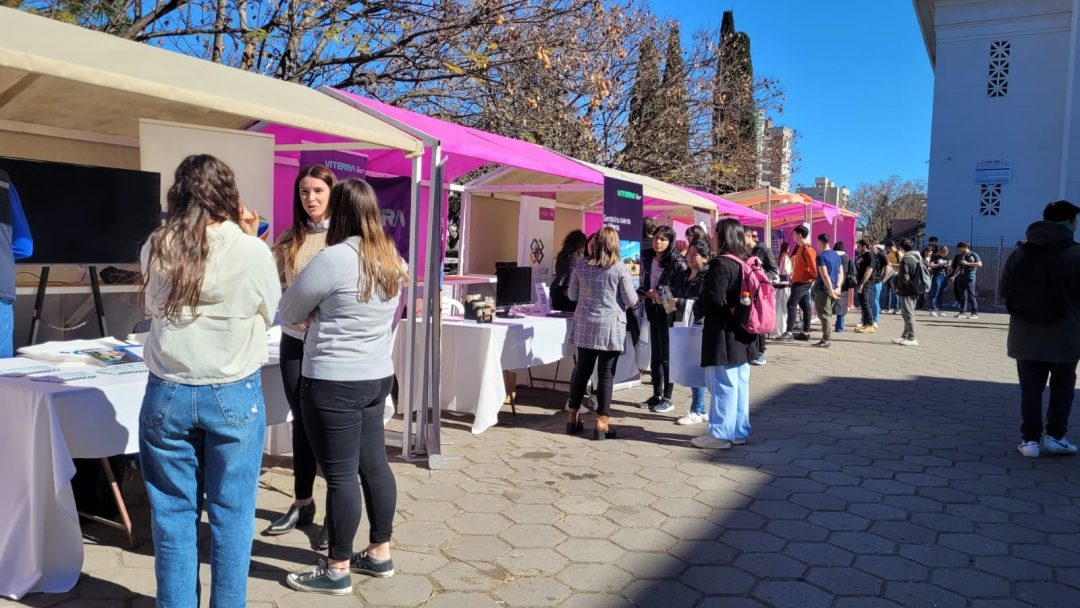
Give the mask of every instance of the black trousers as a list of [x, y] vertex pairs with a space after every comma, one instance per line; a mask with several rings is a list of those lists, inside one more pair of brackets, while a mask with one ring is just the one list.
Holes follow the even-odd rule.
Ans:
[[876, 284], [868, 283], [863, 287], [863, 291], [858, 293], [858, 298], [861, 314], [861, 324], [864, 326], [873, 326], [872, 300], [875, 296], [876, 292]]
[[571, 382], [570, 395], [568, 404], [570, 411], [575, 411], [580, 407], [595, 366], [597, 366], [598, 383], [596, 392], [597, 404], [596, 414], [602, 416], [608, 415], [612, 398], [613, 380], [617, 363], [621, 353], [620, 351], [604, 351], [579, 347], [577, 360]]
[[292, 449], [294, 464], [294, 499], [304, 500], [312, 497], [317, 468], [317, 463], [309, 441], [301, 410], [301, 401], [300, 397], [302, 364], [304, 345], [302, 340], [283, 334], [281, 339], [279, 365], [286, 397], [292, 414]]
[[362, 504], [366, 501], [371, 543], [387, 542], [391, 539], [393, 518], [396, 507], [396, 481], [387, 461], [383, 421], [384, 403], [394, 381], [392, 376], [378, 380], [352, 381], [334, 381], [303, 378], [302, 393], [303, 413], [314, 452], [327, 480], [327, 528], [330, 545], [329, 558], [335, 560], [344, 560], [353, 557], [352, 543], [358, 528]]
[[1043, 434], [1042, 397], [1049, 378], [1050, 389], [1049, 402], [1046, 415], [1046, 434], [1059, 440], [1066, 434], [1075, 390], [1077, 362], [1065, 363], [1052, 363], [1021, 360], [1017, 360], [1017, 365], [1021, 394], [1021, 408], [1022, 420], [1021, 431], [1024, 441], [1039, 441]]
[[648, 316], [651, 354], [650, 368], [651, 372], [654, 397], [663, 397], [668, 399], [672, 397], [674, 386], [670, 379], [669, 354], [670, 348], [669, 331], [672, 317], [660, 305], [649, 305], [646, 310]]
[[786, 331], [790, 333], [794, 330], [797, 309], [802, 309], [802, 333], [809, 333], [811, 324], [812, 312], [812, 303], [810, 293], [812, 284], [808, 283], [794, 284], [791, 287], [791, 294], [788, 301], [788, 314]]
[[960, 304], [960, 312], [965, 313], [978, 314], [978, 307], [975, 281], [968, 279], [962, 275], [956, 278], [954, 285], [954, 294]]

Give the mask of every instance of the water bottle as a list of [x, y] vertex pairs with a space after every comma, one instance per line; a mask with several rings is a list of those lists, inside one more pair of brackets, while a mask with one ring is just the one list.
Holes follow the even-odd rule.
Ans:
[[741, 306], [750, 306], [752, 302], [750, 296], [750, 292], [744, 290], [741, 295], [740, 302]]

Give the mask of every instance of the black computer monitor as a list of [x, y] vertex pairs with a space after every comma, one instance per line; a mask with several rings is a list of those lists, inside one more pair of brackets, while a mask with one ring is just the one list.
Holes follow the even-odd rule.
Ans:
[[512, 315], [509, 311], [510, 307], [514, 305], [531, 303], [533, 295], [532, 268], [528, 266], [523, 267], [511, 266], [497, 266], [496, 271], [496, 306], [499, 310], [497, 316], [505, 318], [513, 318], [521, 315]]

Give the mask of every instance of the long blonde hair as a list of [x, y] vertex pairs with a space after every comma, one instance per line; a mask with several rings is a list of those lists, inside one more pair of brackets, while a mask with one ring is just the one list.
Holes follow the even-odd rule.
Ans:
[[371, 300], [373, 293], [385, 302], [399, 293], [406, 277], [404, 265], [394, 242], [385, 233], [382, 227], [381, 213], [374, 190], [367, 182], [357, 179], [350, 179], [336, 183], [330, 193], [330, 225], [327, 236], [327, 246], [338, 244], [353, 236], [359, 236], [360, 299], [365, 301]]
[[588, 264], [594, 266], [606, 269], [620, 261], [620, 249], [619, 232], [611, 227], [603, 227], [594, 235], [592, 252], [588, 259]]
[[180, 323], [185, 307], [197, 318], [209, 249], [207, 226], [211, 222], [240, 221], [239, 193], [232, 170], [223, 162], [211, 155], [190, 155], [182, 161], [175, 171], [174, 183], [167, 192], [168, 214], [165, 224], [154, 231], [149, 238], [150, 247], [147, 271], [144, 275], [140, 300], [145, 303], [150, 273], [159, 273], [168, 292], [162, 308], [165, 318], [174, 323]]

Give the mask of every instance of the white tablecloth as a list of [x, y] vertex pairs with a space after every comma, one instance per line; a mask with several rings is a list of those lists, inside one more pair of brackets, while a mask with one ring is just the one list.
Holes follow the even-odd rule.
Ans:
[[[138, 451], [138, 416], [147, 378], [146, 373], [115, 377], [99, 375], [92, 379], [68, 384], [37, 382], [24, 378], [0, 378], [0, 409], [4, 418], [0, 430], [0, 513], [4, 513], [0, 530], [0, 596], [17, 599], [30, 592], [66, 592], [74, 586], [80, 574], [83, 552], [82, 537], [70, 484], [75, 471], [72, 458], [96, 458]], [[262, 371], [268, 426], [287, 421], [289, 412], [276, 362], [270, 363]], [[0, 371], [28, 366], [26, 359], [0, 359]], [[91, 368], [76, 366], [72, 370]]]
[[[478, 434], [496, 424], [506, 397], [502, 371], [520, 369], [559, 361], [571, 353], [568, 337], [571, 318], [528, 316], [520, 319], [495, 319], [493, 323], [477, 323], [459, 318], [445, 318], [442, 327], [441, 383], [441, 405], [444, 410], [475, 414], [471, 432]], [[399, 379], [404, 379], [404, 342], [407, 332], [402, 326], [398, 331], [394, 357], [395, 369]], [[414, 382], [414, 399], [419, 403], [419, 382]], [[418, 330], [417, 361], [421, 362]]]

